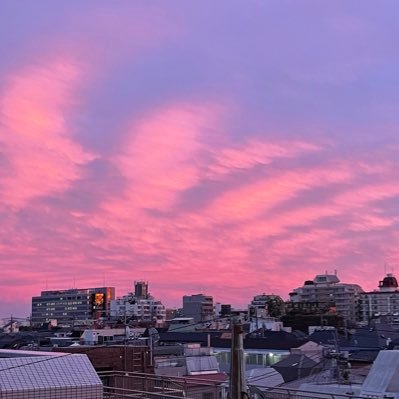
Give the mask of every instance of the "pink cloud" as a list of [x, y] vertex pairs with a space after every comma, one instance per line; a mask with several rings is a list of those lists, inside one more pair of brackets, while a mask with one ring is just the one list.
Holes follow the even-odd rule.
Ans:
[[115, 163], [129, 182], [129, 187], [125, 195], [129, 197], [129, 202], [139, 208], [149, 208], [166, 209], [174, 204], [178, 194], [195, 185], [200, 180], [199, 167], [195, 161], [199, 156], [202, 149], [201, 138], [202, 132], [213, 124], [216, 115], [214, 110], [201, 106], [191, 106], [183, 104], [177, 104], [156, 111], [133, 125], [121, 152], [115, 159]]
[[[283, 295], [306, 279], [327, 269], [342, 268], [341, 254], [356, 250], [357, 241], [346, 236], [345, 231], [356, 228], [356, 224], [365, 223], [366, 218], [360, 219], [356, 213], [359, 205], [345, 200], [350, 198], [352, 191], [365, 190], [363, 205], [369, 207], [374, 201], [388, 197], [396, 191], [372, 196], [373, 187], [364, 186], [362, 178], [367, 175], [378, 176], [388, 170], [369, 163], [335, 160], [313, 167], [276, 171], [273, 177], [264, 178], [250, 174], [253, 167], [274, 161], [283, 157], [300, 157], [310, 152], [323, 150], [308, 143], [293, 144], [290, 150], [284, 151], [285, 144], [274, 141], [272, 145], [250, 142], [242, 144], [242, 154], [227, 142], [217, 150], [206, 145], [202, 139], [206, 122], [218, 115], [205, 107], [200, 109], [190, 106], [164, 107], [134, 124], [123, 147], [123, 152], [113, 159], [128, 181], [123, 196], [103, 203], [102, 212], [93, 216], [90, 220], [107, 234], [94, 244], [108, 249], [111, 253], [117, 249], [122, 254], [106, 258], [126, 265], [130, 260], [140, 275], [153, 281], [154, 291], [164, 295], [173, 303], [179, 303], [181, 292], [188, 293], [180, 286], [197, 287], [206, 292], [216, 290], [219, 299], [234, 296], [241, 304], [249, 300], [240, 289], [253, 294], [265, 291], [273, 291]], [[214, 200], [210, 200], [203, 208], [178, 211], [164, 216], [144, 212], [149, 208], [167, 212], [177, 204], [182, 193], [210, 178], [209, 171], [219, 171], [221, 175], [234, 174], [237, 169], [247, 169], [249, 181], [225, 188]], [[307, 191], [329, 188], [332, 192], [328, 199], [304, 205], [301, 200]], [[344, 218], [342, 229], [332, 230], [316, 226], [325, 218]], [[382, 228], [385, 219], [376, 213], [368, 216], [369, 229]], [[124, 270], [119, 270], [115, 277], [121, 290], [128, 289]], [[285, 269], [291, 278], [284, 280], [274, 271]], [[173, 280], [175, 289], [171, 292], [167, 283], [169, 279]], [[134, 263], [137, 255], [146, 257], [143, 262]], [[290, 207], [273, 210], [290, 200]], [[222, 281], [227, 283], [220, 293]]]
[[272, 208], [298, 196], [307, 190], [324, 187], [333, 184], [349, 182], [354, 176], [349, 167], [342, 164], [338, 165], [324, 166], [320, 168], [299, 168], [295, 170], [282, 172], [273, 177], [261, 178], [254, 182], [249, 183], [225, 193], [215, 200], [213, 204], [209, 207], [208, 211], [211, 216], [219, 220], [249, 220], [271, 210]]
[[[216, 299], [244, 305], [257, 293], [272, 292], [285, 296], [291, 289], [324, 270], [342, 267], [342, 254], [356, 251], [360, 240], [347, 237], [347, 231], [367, 232], [391, 227], [390, 218], [379, 213], [378, 201], [396, 196], [399, 190], [392, 180], [392, 166], [335, 159], [324, 164], [280, 170], [272, 163], [283, 158], [290, 158], [292, 165], [302, 157], [323, 154], [324, 148], [305, 142], [266, 141], [250, 140], [238, 146], [233, 145], [224, 134], [223, 119], [225, 110], [211, 104], [172, 103], [151, 111], [131, 123], [118, 150], [109, 159], [123, 178], [123, 189], [119, 193], [110, 192], [100, 198], [100, 207], [87, 211], [70, 211], [67, 222], [53, 229], [60, 235], [39, 244], [33, 234], [21, 235], [5, 251], [19, 272], [26, 271], [25, 292], [34, 295], [47, 284], [53, 288], [72, 286], [75, 273], [79, 276], [79, 286], [101, 285], [104, 280], [117, 288], [120, 295], [132, 289], [132, 280], [139, 278], [149, 279], [153, 293], [174, 305], [181, 304], [181, 295], [198, 291], [213, 294]], [[8, 119], [7, 129], [17, 133], [15, 141], [6, 142], [6, 154], [21, 184], [26, 185], [20, 206], [39, 195], [66, 190], [80, 175], [80, 167], [94, 158], [68, 136], [68, 111], [74, 103], [72, 88], [79, 83], [79, 71], [70, 74], [55, 67], [51, 70], [71, 80], [44, 79], [42, 70], [29, 70], [30, 83], [37, 75], [46, 84], [49, 94], [40, 94], [31, 89], [35, 102], [17, 102], [18, 106], [2, 107], [3, 114], [13, 116]], [[179, 204], [186, 192], [216, 178], [220, 183], [219, 191], [197, 207], [181, 208]], [[26, 167], [22, 142], [32, 152], [36, 151], [49, 170], [57, 172], [57, 179], [31, 164], [27, 182], [21, 176]], [[303, 202], [308, 192], [325, 189], [331, 190], [328, 198]], [[319, 224], [326, 218], [342, 218], [342, 226], [331, 231]], [[210, 127], [222, 132], [214, 147], [205, 139]], [[2, 189], [10, 202], [16, 198], [12, 185], [3, 183]], [[36, 272], [28, 266], [28, 257], [47, 266]], [[17, 109], [34, 109], [26, 118], [17, 118]], [[66, 262], [72, 267], [56, 270], [52, 267]], [[10, 85], [4, 97], [13, 105]], [[244, 171], [245, 177], [236, 182], [231, 177]], [[370, 176], [376, 179], [374, 184], [365, 183], [363, 179]], [[274, 175], [262, 176], [269, 166]], [[102, 232], [93, 237], [87, 228]], [[11, 272], [6, 277], [11, 281], [17, 275]], [[371, 268], [371, 263], [362, 263], [362, 267]], [[24, 126], [33, 126], [26, 134]], [[35, 287], [29, 281], [38, 281]]]
[[73, 140], [71, 134], [71, 125], [68, 121], [68, 111], [77, 104], [71, 88], [79, 81], [79, 71], [75, 65], [66, 61], [57, 61], [49, 64], [47, 68], [39, 67], [27, 68], [9, 77], [8, 82], [0, 100], [0, 110], [3, 123], [1, 129], [1, 141], [7, 161], [7, 170], [3, 170], [0, 186], [0, 191], [3, 204], [19, 208], [32, 198], [66, 190], [70, 186], [71, 182], [79, 177], [79, 167], [91, 161], [94, 157]]
[[399, 194], [399, 183], [395, 180], [392, 179], [394, 171], [386, 169], [383, 173], [385, 173], [386, 177], [385, 181], [381, 182], [370, 183], [368, 182], [358, 187], [350, 188], [344, 192], [336, 195], [334, 202], [339, 205], [354, 208], [360, 208], [377, 202], [384, 199], [395, 197]]
[[266, 142], [259, 139], [250, 139], [241, 146], [222, 148], [218, 150], [214, 150], [210, 149], [214, 156], [213, 162], [209, 166], [209, 177], [213, 178], [217, 176], [235, 172], [239, 169], [249, 169], [256, 166], [269, 164], [281, 158], [294, 158], [305, 153], [320, 151], [321, 147], [307, 142], [283, 141], [270, 141]]

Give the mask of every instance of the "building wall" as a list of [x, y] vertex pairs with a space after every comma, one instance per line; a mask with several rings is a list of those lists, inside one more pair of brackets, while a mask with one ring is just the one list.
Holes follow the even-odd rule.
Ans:
[[379, 282], [378, 290], [361, 294], [359, 300], [359, 316], [361, 321], [366, 322], [370, 321], [372, 319], [378, 318], [382, 316], [386, 316], [391, 320], [386, 320], [399, 325], [399, 294], [398, 283], [395, 277], [390, 273], [388, 273], [383, 280]]
[[373, 292], [365, 293], [360, 296], [359, 305], [359, 313], [361, 321], [369, 321], [374, 318], [377, 318], [381, 316], [391, 316], [393, 323], [399, 324], [399, 292]]
[[214, 317], [213, 297], [201, 294], [194, 294], [196, 295], [183, 296], [183, 309], [182, 309], [184, 317], [192, 317], [196, 323], [198, 322], [210, 320]]
[[57, 352], [74, 353], [86, 354], [97, 372], [102, 371], [123, 371], [143, 373], [154, 373], [154, 368], [152, 363], [150, 350], [148, 346], [111, 345], [113, 346], [88, 346], [75, 347], [57, 348]]

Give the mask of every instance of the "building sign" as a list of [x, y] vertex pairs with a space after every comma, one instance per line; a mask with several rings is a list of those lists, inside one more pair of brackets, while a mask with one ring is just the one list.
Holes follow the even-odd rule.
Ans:
[[105, 297], [104, 293], [95, 293], [93, 294], [92, 295], [92, 306], [94, 310], [105, 310]]

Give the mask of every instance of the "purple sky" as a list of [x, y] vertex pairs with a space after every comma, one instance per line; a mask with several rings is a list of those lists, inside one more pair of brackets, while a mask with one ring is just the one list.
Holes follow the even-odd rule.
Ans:
[[399, 51], [398, 1], [299, 1], [249, 1], [70, 1], [2, 0], [0, 4], [0, 316], [29, 314], [31, 297], [42, 290], [109, 285], [117, 287], [117, 296], [132, 290], [133, 280], [149, 280], [152, 294], [169, 306], [180, 306], [182, 295], [200, 292], [213, 295], [216, 301], [243, 306], [259, 293], [276, 293], [287, 299], [288, 292], [316, 274], [337, 270], [341, 281], [361, 284], [365, 290], [374, 290], [386, 272], [396, 271], [399, 260], [399, 156]]

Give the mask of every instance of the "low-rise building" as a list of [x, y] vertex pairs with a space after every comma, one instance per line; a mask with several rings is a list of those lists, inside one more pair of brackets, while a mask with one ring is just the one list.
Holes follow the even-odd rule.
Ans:
[[206, 321], [212, 320], [214, 317], [214, 312], [213, 297], [208, 295], [200, 294], [195, 294], [193, 295], [187, 295], [183, 296], [183, 307], [182, 312], [184, 317], [192, 317], [196, 323]]
[[285, 307], [284, 302], [280, 296], [272, 294], [267, 294], [263, 294], [255, 296], [249, 305], [249, 314], [251, 318], [256, 317], [279, 317], [284, 314], [284, 309]]
[[129, 336], [127, 328], [107, 328], [103, 329], [85, 329], [80, 338], [81, 345], [95, 345], [111, 343], [118, 342], [116, 341], [123, 342], [128, 340]]
[[373, 319], [378, 319], [382, 317], [388, 318], [391, 323], [399, 324], [399, 292], [397, 279], [391, 274], [387, 274], [379, 283], [378, 290], [370, 292], [361, 293], [359, 297], [359, 315], [360, 321], [367, 322]]
[[181, 351], [176, 357], [175, 348], [171, 346], [171, 351], [168, 353], [164, 351], [169, 347], [159, 347], [163, 352], [154, 357], [155, 368], [155, 374], [166, 376], [192, 376], [216, 374], [220, 372], [219, 365], [215, 357], [211, 352], [211, 347], [201, 347], [199, 343], [188, 343], [181, 346]]
[[108, 345], [86, 346], [72, 346], [64, 348], [57, 348], [57, 351], [73, 354], [87, 354], [87, 355], [97, 372], [106, 371], [131, 372], [140, 373], [153, 373], [153, 366], [151, 348], [144, 343], [137, 343], [133, 345]]

